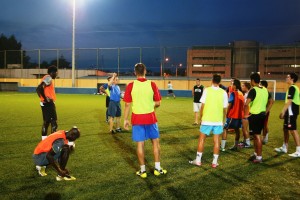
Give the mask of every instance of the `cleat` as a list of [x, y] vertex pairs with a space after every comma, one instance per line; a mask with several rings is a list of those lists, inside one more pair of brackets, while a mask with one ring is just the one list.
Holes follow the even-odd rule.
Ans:
[[256, 158], [251, 161], [254, 163], [262, 163], [262, 159], [256, 159]]
[[212, 168], [216, 168], [220, 165], [217, 163], [216, 164], [212, 164]]
[[233, 147], [229, 148], [229, 150], [236, 151], [238, 150], [237, 146], [231, 146]]
[[199, 123], [195, 122], [191, 125], [199, 125], [197, 124]]
[[109, 132], [109, 133], [114, 134], [117, 132], [113, 130], [112, 130], [110, 131]]
[[221, 151], [224, 152], [227, 150], [224, 148], [220, 148]]
[[245, 145], [245, 143], [244, 142], [240, 142], [239, 144], [238, 142], [238, 147], [239, 145], [242, 149]]
[[154, 171], [154, 175], [158, 176], [161, 175], [165, 175], [167, 172], [168, 171], [162, 168], [159, 170], [155, 169]]
[[250, 143], [249, 145], [245, 143], [244, 146], [244, 148], [251, 148], [252, 147]]
[[137, 170], [136, 175], [141, 177], [142, 178], [147, 178], [147, 174], [146, 171], [140, 172], [142, 171], [138, 171]]
[[274, 149], [274, 150], [279, 153], [287, 153], [287, 149], [285, 149], [281, 147], [277, 148]]
[[268, 140], [263, 140], [262, 144], [264, 145], [268, 143]]
[[121, 128], [117, 128], [115, 131], [119, 133], [123, 131], [122, 130]]
[[295, 152], [291, 154], [287, 154], [290, 156], [293, 157], [297, 158], [295, 157], [300, 157], [300, 152], [296, 152], [298, 151]]
[[250, 156], [248, 160], [250, 161], [254, 161], [256, 159], [256, 155], [254, 154]]
[[198, 162], [195, 160], [191, 161], [189, 161], [189, 164], [199, 166], [201, 166], [202, 163], [200, 162]]
[[46, 166], [36, 166], [36, 168], [38, 172], [39, 176], [47, 176], [47, 173], [45, 171]]
[[67, 175], [63, 177], [59, 175], [57, 175], [56, 178], [57, 181], [61, 181], [64, 180], [69, 181], [76, 180], [76, 178], [72, 176], [68, 175]]

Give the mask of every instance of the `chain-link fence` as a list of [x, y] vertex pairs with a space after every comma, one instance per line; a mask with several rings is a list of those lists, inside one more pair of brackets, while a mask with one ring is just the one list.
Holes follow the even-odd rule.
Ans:
[[[188, 47], [126, 47], [122, 48], [78, 48], [75, 52], [75, 62], [76, 78], [80, 78], [82, 76], [104, 75], [107, 73], [115, 72], [121, 75], [133, 75], [133, 70], [136, 63], [142, 62], [147, 66], [148, 76], [162, 76], [163, 74], [173, 76], [186, 76], [187, 60], [187, 51]], [[71, 78], [72, 58], [72, 49], [38, 49], [34, 50], [13, 50], [0, 51], [0, 77], [11, 78], [30, 78], [39, 77], [46, 73], [46, 69], [51, 65], [56, 65], [60, 71], [60, 77], [65, 78]]]
[[[205, 51], [196, 56], [203, 58], [197, 64], [188, 61], [195, 59], [187, 56], [188, 49], [194, 50], [188, 47], [123, 47], [121, 48], [78, 48], [75, 52], [75, 78], [79, 78], [95, 76], [106, 76], [108, 73], [115, 72], [123, 76], [129, 76], [133, 75], [133, 68], [136, 63], [141, 62], [147, 66], [147, 76], [193, 77], [198, 75], [189, 74], [194, 65], [203, 66], [198, 72], [203, 75], [203, 71], [210, 71], [215, 74], [215, 67], [218, 66], [218, 55], [205, 54]], [[234, 48], [233, 53], [227, 55], [222, 59], [231, 61], [228, 65], [232, 72], [231, 76], [240, 77], [247, 77], [250, 71], [260, 71], [263, 77], [270, 79], [282, 78], [286, 73], [293, 72], [300, 73], [300, 46], [298, 44], [286, 46], [258, 45], [254, 48]], [[0, 51], [0, 78], [38, 78], [47, 73], [47, 69], [50, 65], [54, 65], [58, 66], [60, 78], [72, 79], [72, 49], [36, 49], [34, 50], [12, 50]], [[214, 49], [217, 47], [211, 46], [200, 47], [198, 49], [202, 48], [206, 50], [210, 48]], [[211, 73], [206, 75], [211, 78]], [[228, 74], [225, 78], [231, 78]], [[229, 46], [225, 47], [230, 50]], [[191, 66], [188, 66], [189, 62]]]

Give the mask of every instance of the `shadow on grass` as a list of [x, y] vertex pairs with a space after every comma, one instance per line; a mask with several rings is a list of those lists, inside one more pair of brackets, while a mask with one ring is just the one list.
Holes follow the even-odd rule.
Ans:
[[47, 194], [46, 195], [44, 199], [45, 200], [61, 200], [61, 194], [59, 193], [52, 192]]

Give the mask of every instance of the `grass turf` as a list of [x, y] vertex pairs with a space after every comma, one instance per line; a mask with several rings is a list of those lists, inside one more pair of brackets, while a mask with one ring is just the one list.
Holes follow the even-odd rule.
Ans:
[[[151, 142], [146, 141], [146, 154], [148, 178], [143, 180], [134, 174], [139, 168], [135, 151], [135, 144], [131, 139], [131, 132], [126, 132], [114, 135], [108, 134], [108, 126], [105, 122], [105, 97], [96, 95], [73, 95], [59, 94], [56, 103], [57, 108], [59, 129], [69, 130], [74, 124], [79, 127], [82, 134], [76, 143], [76, 150], [70, 157], [67, 167], [78, 180], [70, 182], [65, 181], [59, 182], [55, 181], [56, 171], [51, 168], [47, 169], [48, 177], [38, 177], [31, 157], [33, 150], [41, 138], [42, 115], [39, 105], [39, 100], [35, 93], [0, 93], [1, 108], [0, 113], [0, 161], [0, 199], [160, 199], [298, 199], [300, 195], [300, 168], [300, 158], [291, 158], [287, 154], [279, 155], [273, 149], [282, 145], [282, 122], [278, 117], [283, 105], [283, 101], [276, 101], [271, 111], [269, 122], [270, 135], [268, 144], [263, 146], [263, 153], [264, 163], [255, 165], [247, 160], [253, 149], [241, 149], [237, 152], [229, 150], [220, 154], [219, 161], [220, 166], [216, 169], [211, 168], [213, 142], [211, 137], [207, 138], [201, 167], [191, 166], [187, 161], [195, 158], [199, 126], [193, 126], [192, 98], [163, 99], [161, 107], [157, 109], [157, 113], [161, 135], [161, 165], [168, 170], [168, 175], [156, 177], [152, 174], [154, 165]], [[227, 146], [233, 145], [234, 140], [234, 134], [229, 134]], [[291, 136], [289, 150], [291, 154], [295, 149], [295, 145]]]

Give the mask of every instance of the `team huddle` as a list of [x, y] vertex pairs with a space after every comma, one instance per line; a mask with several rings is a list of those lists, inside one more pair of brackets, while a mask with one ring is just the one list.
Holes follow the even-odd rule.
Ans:
[[[267, 81], [261, 81], [259, 73], [252, 73], [250, 77], [250, 82], [241, 82], [237, 78], [232, 79], [232, 84], [227, 88], [221, 85], [221, 76], [217, 74], [213, 75], [211, 87], [204, 88], [198, 78], [192, 91], [193, 99], [193, 109], [195, 116], [194, 125], [200, 125], [196, 159], [189, 161], [191, 165], [202, 166], [201, 158], [203, 153], [206, 137], [213, 133], [213, 158], [211, 166], [217, 169], [220, 151], [227, 151], [226, 144], [228, 130], [235, 130], [235, 143], [228, 149], [235, 150], [240, 147], [251, 148], [250, 138], [253, 138], [254, 153], [248, 158], [253, 163], [262, 163], [262, 146], [268, 142], [268, 117], [274, 100], [267, 89]], [[101, 92], [106, 93], [106, 120], [109, 124], [109, 133], [114, 134], [123, 131], [120, 124], [121, 110], [121, 98], [125, 103], [123, 129], [128, 130], [132, 125], [132, 139], [137, 145], [137, 155], [140, 168], [135, 174], [143, 178], [147, 177], [145, 161], [145, 140], [151, 139], [154, 157], [154, 176], [166, 175], [167, 170], [161, 167], [160, 160], [160, 135], [155, 110], [159, 107], [162, 98], [155, 82], [146, 79], [146, 65], [139, 63], [133, 68], [137, 79], [127, 85], [123, 97], [118, 82], [118, 76], [114, 73], [108, 79], [108, 83], [100, 87]], [[43, 77], [37, 89], [43, 116], [42, 135], [42, 140], [34, 150], [33, 159], [40, 176], [47, 176], [45, 169], [47, 165], [52, 165], [57, 172], [56, 180], [77, 180], [69, 172], [66, 167], [70, 152], [74, 149], [75, 145], [74, 141], [80, 137], [80, 130], [74, 126], [69, 131], [57, 130], [55, 103], [56, 97], [52, 80], [57, 77], [57, 69], [54, 65], [48, 68], [48, 74]], [[283, 126], [284, 140], [282, 147], [274, 148], [277, 153], [288, 153], [289, 133], [293, 136], [296, 146], [296, 151], [288, 156], [295, 157], [300, 157], [300, 142], [296, 123], [300, 105], [299, 88], [294, 84], [299, 79], [295, 73], [289, 73], [285, 79], [289, 87], [286, 94], [285, 103], [279, 117], [284, 120]], [[240, 128], [242, 131], [244, 140], [240, 143]], [[47, 137], [47, 130], [51, 124], [51, 134]], [[174, 92], [170, 93], [175, 98]]]
[[[214, 142], [212, 167], [215, 168], [218, 166], [218, 159], [220, 151], [226, 151], [225, 147], [226, 145], [227, 133], [229, 129], [233, 129], [236, 135], [234, 144], [229, 150], [236, 150], [239, 146], [248, 148], [251, 146], [250, 141], [250, 136], [253, 137], [254, 149], [254, 153], [250, 156], [249, 160], [255, 163], [260, 163], [263, 161], [262, 156], [262, 145], [268, 143], [268, 121], [269, 115], [273, 102], [271, 95], [267, 89], [268, 83], [265, 81], [260, 81], [260, 77], [259, 73], [254, 73], [250, 75], [250, 84], [246, 82], [242, 83], [237, 79], [232, 79], [232, 85], [226, 89], [220, 84], [221, 80], [220, 75], [213, 75], [212, 86], [203, 90], [203, 85], [201, 88], [199, 79], [196, 80], [196, 85], [193, 92], [194, 100], [194, 104], [195, 120], [194, 125], [198, 125], [198, 111], [200, 108], [200, 133], [197, 150], [196, 158], [188, 163], [193, 165], [202, 166], [201, 160], [204, 149], [205, 138], [212, 133]], [[284, 120], [283, 131], [284, 129], [284, 141], [283, 146], [274, 150], [279, 153], [287, 153], [289, 134], [293, 136], [296, 146], [296, 151], [288, 156], [295, 157], [300, 157], [300, 144], [296, 121], [299, 113], [299, 89], [294, 83], [298, 80], [298, 76], [294, 73], [289, 73], [286, 78], [286, 82], [289, 88], [286, 94], [285, 104], [279, 117]], [[244, 141], [240, 143], [240, 128], [242, 128]], [[220, 135], [222, 135], [222, 139], [220, 143]], [[260, 136], [263, 131], [263, 137]]]

